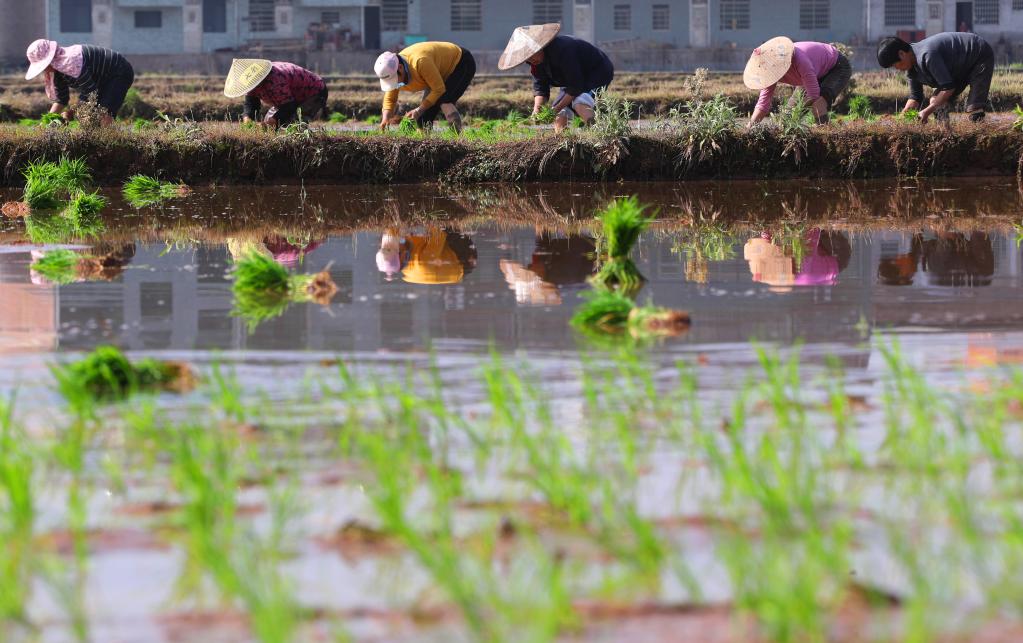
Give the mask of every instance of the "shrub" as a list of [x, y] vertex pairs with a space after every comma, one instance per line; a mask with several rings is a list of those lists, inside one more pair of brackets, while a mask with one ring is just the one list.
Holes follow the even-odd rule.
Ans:
[[662, 127], [680, 132], [683, 145], [678, 161], [679, 165], [688, 168], [711, 157], [719, 151], [724, 140], [735, 131], [737, 115], [735, 108], [723, 95], [719, 94], [710, 100], [706, 101], [696, 99], [688, 101], [684, 106], [673, 108], [669, 113], [668, 120]]
[[597, 92], [594, 111], [593, 131], [599, 136], [606, 138], [616, 138], [620, 139], [627, 138], [631, 132], [631, 116], [634, 104], [618, 95], [605, 90]]
[[877, 117], [873, 111], [870, 99], [862, 95], [854, 95], [849, 98], [848, 105], [848, 117], [851, 119], [856, 119], [870, 121], [874, 121]]

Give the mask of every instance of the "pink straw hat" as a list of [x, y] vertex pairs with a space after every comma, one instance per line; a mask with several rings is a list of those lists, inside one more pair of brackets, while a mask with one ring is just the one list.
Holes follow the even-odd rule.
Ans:
[[28, 80], [35, 78], [43, 72], [51, 63], [59, 48], [57, 42], [53, 40], [41, 39], [37, 39], [28, 46], [26, 53], [30, 65], [25, 77]]

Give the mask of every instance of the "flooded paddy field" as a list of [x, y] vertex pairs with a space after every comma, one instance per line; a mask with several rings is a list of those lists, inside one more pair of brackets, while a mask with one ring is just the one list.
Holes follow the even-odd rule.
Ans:
[[[1023, 484], [1019, 455], [1023, 389], [1023, 251], [1018, 240], [1022, 197], [1015, 180], [981, 179], [900, 182], [483, 185], [470, 188], [309, 186], [200, 188], [160, 206], [131, 209], [114, 190], [92, 237], [59, 236], [31, 221], [5, 220], [0, 231], [0, 392], [0, 620], [6, 640], [624, 640], [1012, 640], [1023, 634]], [[631, 255], [644, 280], [636, 300], [689, 312], [689, 332], [660, 339], [585, 336], [569, 324], [599, 266], [601, 235], [592, 215], [612, 198], [634, 194], [658, 212]], [[106, 344], [121, 348], [135, 361], [152, 358], [186, 364], [196, 377], [185, 389], [106, 403], [81, 394], [61, 367]], [[263, 321], [238, 317], [232, 266], [246, 252], [260, 252], [293, 273], [328, 272], [338, 289], [328, 303], [295, 302]], [[84, 249], [103, 260], [99, 269], [56, 283], [32, 267], [58, 247]]]

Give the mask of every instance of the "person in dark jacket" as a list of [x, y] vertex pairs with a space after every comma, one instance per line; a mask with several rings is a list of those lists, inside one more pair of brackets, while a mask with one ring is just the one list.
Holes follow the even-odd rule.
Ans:
[[76, 89], [82, 102], [95, 96], [97, 102], [107, 112], [103, 116], [103, 125], [110, 124], [122, 105], [126, 95], [134, 80], [134, 71], [129, 62], [120, 54], [109, 49], [90, 45], [59, 46], [55, 40], [38, 39], [29, 46], [26, 54], [30, 65], [25, 79], [31, 79], [43, 74], [46, 82], [46, 94], [53, 102], [49, 113], [59, 113], [68, 121], [75, 116], [69, 107], [70, 89]]
[[969, 85], [970, 89], [966, 110], [973, 122], [982, 120], [988, 107], [988, 97], [994, 69], [994, 53], [990, 44], [975, 34], [946, 32], [935, 35], [916, 43], [910, 44], [899, 38], [889, 37], [882, 39], [878, 46], [877, 57], [880, 66], [907, 72], [909, 82], [910, 96], [903, 111], [920, 108], [924, 98], [923, 84], [936, 89], [927, 106], [920, 110], [919, 117], [925, 123], [932, 114], [939, 118], [947, 118], [948, 108]]
[[533, 77], [534, 95], [533, 115], [537, 114], [550, 99], [551, 87], [556, 86], [562, 89], [551, 106], [556, 113], [555, 130], [560, 133], [574, 116], [580, 116], [587, 124], [593, 121], [596, 93], [607, 88], [614, 76], [614, 67], [607, 55], [597, 47], [583, 40], [558, 34], [561, 24], [551, 23], [516, 28], [499, 61], [498, 69], [506, 70], [523, 63], [529, 63]]

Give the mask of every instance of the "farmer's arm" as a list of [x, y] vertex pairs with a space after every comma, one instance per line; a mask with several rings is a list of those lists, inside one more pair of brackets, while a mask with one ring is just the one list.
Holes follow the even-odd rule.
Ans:
[[426, 83], [430, 89], [429, 93], [424, 97], [418, 108], [409, 113], [408, 117], [414, 119], [418, 117], [420, 113], [428, 109], [437, 103], [444, 94], [446, 90], [446, 86], [443, 78], [432, 59], [426, 58], [419, 60], [416, 69], [420, 76]]
[[771, 112], [773, 96], [777, 84], [775, 84], [761, 90], [759, 97], [750, 120], [750, 126], [763, 120]]
[[909, 77], [910, 96], [903, 110], [903, 113], [912, 109], [918, 109], [923, 100], [923, 87], [921, 82], [915, 77]]
[[550, 98], [550, 78], [543, 72], [538, 70], [533, 72], [534, 105], [533, 114], [537, 114], [541, 108]]
[[250, 93], [245, 98], [243, 108], [243, 122], [249, 122], [254, 119], [259, 110], [261, 100]]
[[55, 97], [50, 109], [49, 113], [61, 113], [66, 119], [70, 117], [70, 110], [66, 110], [70, 99], [69, 87], [63, 75], [55, 72], [54, 79]]
[[398, 89], [385, 92], [382, 107], [380, 129], [382, 130], [386, 130], [395, 111], [398, 99]]
[[955, 89], [948, 89], [940, 91], [931, 98], [928, 107], [920, 111], [919, 118], [925, 122], [934, 111], [943, 105], [947, 104], [951, 99], [954, 93]]
[[[939, 51], [923, 55], [919, 63], [930, 75], [934, 80], [938, 92], [931, 99], [928, 106], [919, 112], [921, 120], [926, 121], [933, 111], [945, 104], [949, 101], [955, 89], [955, 81], [941, 52]], [[922, 103], [922, 93], [920, 97]]]

